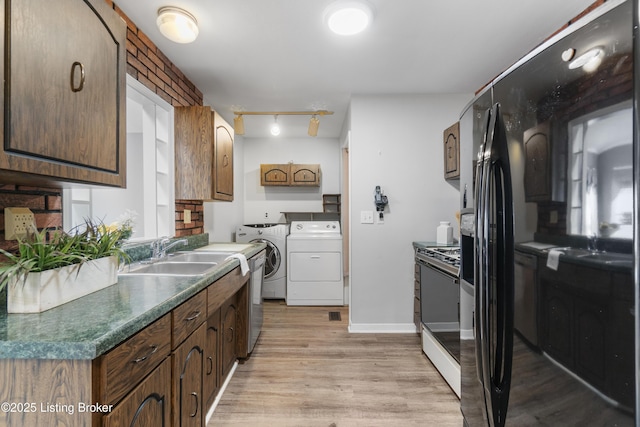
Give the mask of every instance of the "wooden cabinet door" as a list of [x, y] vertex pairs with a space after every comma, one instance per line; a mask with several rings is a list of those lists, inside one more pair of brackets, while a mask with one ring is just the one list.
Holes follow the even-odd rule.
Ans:
[[213, 181], [214, 185], [213, 194], [213, 199], [217, 200], [232, 201], [234, 196], [233, 177], [233, 155], [234, 129], [215, 111], [211, 114], [215, 116], [213, 120], [214, 126], [214, 176]]
[[4, 152], [0, 157], [0, 168], [21, 171], [59, 178], [121, 186], [125, 185], [125, 156], [126, 150], [124, 45], [126, 34], [126, 27], [120, 18], [102, 0], [62, 0], [54, 2], [39, 0], [8, 1], [10, 17], [5, 18], [12, 23], [7, 41], [10, 53], [6, 66], [5, 87], [6, 126]]
[[237, 321], [238, 309], [235, 295], [227, 301], [222, 307], [221, 312], [222, 319], [221, 352], [221, 376], [220, 381], [222, 381], [226, 378], [237, 357], [237, 347], [236, 345], [238, 332], [237, 329]]
[[459, 123], [455, 123], [444, 131], [443, 137], [444, 141], [444, 175], [445, 179], [455, 179], [460, 177], [460, 170], [459, 149], [460, 145], [459, 136]]
[[282, 186], [289, 185], [290, 181], [290, 164], [260, 164], [261, 178], [261, 186]]
[[203, 386], [204, 399], [207, 409], [212, 404], [218, 391], [220, 386], [219, 375], [220, 365], [219, 360], [220, 348], [219, 344], [220, 336], [220, 310], [216, 310], [209, 318], [207, 322], [205, 352]]
[[118, 427], [122, 426], [135, 427], [146, 427], [150, 426], [165, 427], [171, 427], [171, 364], [168, 357], [144, 380], [136, 387], [109, 413], [103, 417], [103, 427]]
[[320, 186], [320, 166], [317, 164], [291, 164], [290, 177], [291, 175], [291, 185], [300, 186]]
[[213, 157], [213, 137], [212, 114], [210, 107], [204, 106], [191, 106], [189, 107], [175, 107], [174, 111], [175, 157], [175, 198], [179, 200], [208, 200], [212, 199]]
[[548, 123], [542, 123], [535, 127], [525, 131], [523, 136], [525, 155], [525, 172], [524, 176], [525, 196], [526, 202], [535, 201], [541, 201], [550, 200], [551, 196], [551, 185], [549, 129]]
[[203, 379], [204, 365], [204, 350], [206, 338], [206, 323], [204, 323], [177, 348], [172, 355], [173, 375], [173, 425], [185, 427], [200, 426], [204, 425]]

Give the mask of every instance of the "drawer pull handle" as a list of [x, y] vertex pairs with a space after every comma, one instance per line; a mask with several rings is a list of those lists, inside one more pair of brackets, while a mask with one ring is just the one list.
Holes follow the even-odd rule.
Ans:
[[201, 311], [199, 310], [194, 312], [193, 312], [192, 316], [185, 319], [186, 322], [188, 322], [192, 321], [196, 319], [201, 315]]
[[151, 345], [150, 347], [149, 345], [150, 350], [148, 353], [141, 357], [133, 360], [133, 363], [140, 363], [144, 361], [157, 352], [159, 347], [156, 345]]
[[[71, 83], [71, 88], [72, 92], [79, 92], [83, 89], [85, 81], [85, 72], [84, 65], [80, 62], [77, 61], [72, 64], [70, 77]], [[80, 80], [78, 85], [76, 87], [75, 79], [76, 69], [80, 69]]]
[[195, 399], [195, 408], [194, 412], [189, 415], [192, 419], [193, 418], [197, 415], [198, 411], [199, 401], [198, 395], [196, 392], [192, 392], [191, 394]]

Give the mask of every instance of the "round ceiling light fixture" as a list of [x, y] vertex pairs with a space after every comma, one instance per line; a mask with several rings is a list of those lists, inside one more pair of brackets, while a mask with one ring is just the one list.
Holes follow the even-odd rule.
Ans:
[[345, 36], [358, 34], [366, 29], [373, 19], [373, 8], [369, 3], [363, 0], [337, 0], [329, 5], [324, 12], [324, 19], [329, 28], [336, 34]]
[[196, 19], [193, 15], [186, 11], [177, 7], [167, 6], [159, 9], [156, 23], [161, 33], [170, 40], [179, 43], [191, 43], [197, 38], [199, 31]]

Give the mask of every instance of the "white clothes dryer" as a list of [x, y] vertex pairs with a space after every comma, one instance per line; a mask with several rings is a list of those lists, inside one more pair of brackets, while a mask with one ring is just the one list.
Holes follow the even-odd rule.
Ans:
[[339, 221], [293, 221], [287, 241], [287, 292], [286, 301], [287, 305], [344, 305], [344, 300], [342, 254], [342, 238]]
[[265, 224], [248, 224], [237, 227], [236, 232], [236, 242], [243, 243], [255, 243], [257, 242], [266, 244], [266, 252], [265, 273], [263, 285], [262, 297], [266, 299], [286, 299], [286, 276], [287, 272], [286, 249], [286, 239], [289, 232], [289, 224], [283, 224], [267, 223]]

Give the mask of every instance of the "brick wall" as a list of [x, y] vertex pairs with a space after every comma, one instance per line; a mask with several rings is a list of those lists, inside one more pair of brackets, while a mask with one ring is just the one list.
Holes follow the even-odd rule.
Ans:
[[[202, 201], [196, 200], [176, 200], [176, 207], [175, 217], [176, 225], [176, 237], [181, 237], [190, 235], [201, 234], [204, 232], [204, 228], [203, 205]], [[184, 213], [185, 209], [191, 211], [191, 222], [187, 223], [183, 222], [185, 217]]]
[[5, 234], [4, 221], [4, 207], [27, 207], [34, 213], [36, 225], [38, 229], [47, 228], [56, 228], [62, 226], [62, 195], [60, 189], [55, 189], [14, 185], [0, 185], [0, 248], [7, 250], [14, 250], [17, 246], [17, 242], [13, 240], [8, 241], [4, 239]]

